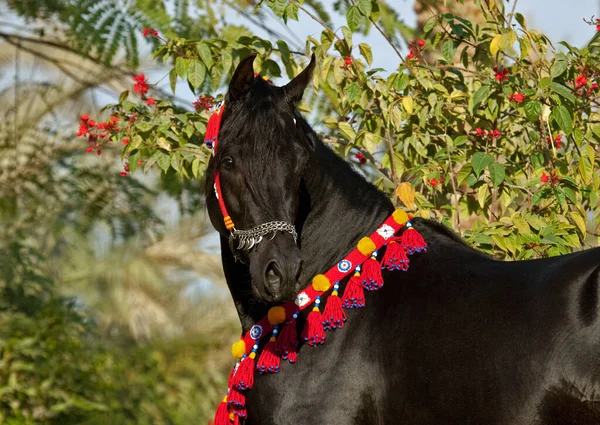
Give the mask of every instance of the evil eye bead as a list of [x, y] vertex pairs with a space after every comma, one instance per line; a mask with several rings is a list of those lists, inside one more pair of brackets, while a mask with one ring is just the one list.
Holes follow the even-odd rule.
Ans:
[[349, 260], [345, 259], [343, 259], [338, 263], [337, 267], [339, 272], [345, 273], [351, 270], [352, 266], [352, 264]]
[[263, 333], [263, 330], [261, 326], [259, 325], [255, 325], [251, 328], [250, 332], [250, 336], [253, 340], [257, 340], [260, 339]]

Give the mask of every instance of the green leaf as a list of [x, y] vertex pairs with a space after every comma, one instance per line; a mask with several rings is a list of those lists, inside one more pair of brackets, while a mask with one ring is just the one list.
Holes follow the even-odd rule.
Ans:
[[355, 31], [359, 27], [363, 20], [363, 16], [360, 11], [358, 7], [354, 6], [351, 6], [346, 13], [346, 17], [348, 25], [351, 31]]
[[221, 52], [221, 60], [223, 69], [223, 73], [226, 74], [229, 72], [232, 66], [233, 62], [231, 50], [227, 49], [223, 49]]
[[364, 43], [360, 43], [358, 46], [361, 54], [365, 59], [368, 65], [370, 66], [372, 65], [373, 57], [371, 48], [368, 44]]
[[212, 67], [213, 61], [210, 47], [203, 43], [199, 43], [197, 46], [197, 50], [200, 57], [202, 61], [206, 66], [208, 68]]
[[430, 18], [426, 23], [423, 29], [424, 33], [428, 33], [430, 31], [435, 27], [437, 23], [435, 19], [436, 18]]
[[561, 105], [559, 106], [555, 106], [552, 110], [552, 117], [556, 122], [561, 129], [566, 135], [570, 135], [573, 129], [573, 124], [570, 112], [565, 106]]
[[372, 11], [372, 5], [371, 0], [358, 0], [357, 5], [360, 12], [368, 18], [370, 15]]
[[553, 82], [551, 85], [551, 89], [558, 94], [569, 101], [573, 104], [577, 103], [576, 102], [576, 98], [575, 97], [569, 89], [563, 85], [559, 84], [560, 83]]
[[190, 64], [190, 60], [186, 58], [178, 57], [177, 57], [175, 61], [175, 69], [177, 74], [181, 79], [185, 79], [187, 75], [188, 69]]
[[267, 4], [269, 8], [273, 11], [276, 16], [280, 18], [283, 17], [288, 1], [286, 0], [267, 0]]
[[170, 168], [171, 162], [170, 157], [169, 155], [159, 151], [156, 151], [160, 154], [157, 157], [156, 162], [163, 171], [165, 172]]
[[443, 42], [441, 48], [441, 52], [443, 57], [446, 61], [447, 63], [451, 64], [456, 53], [456, 48], [453, 40], [448, 39]]
[[187, 74], [187, 78], [189, 82], [194, 89], [198, 89], [203, 83], [206, 75], [206, 69], [204, 65], [198, 60], [192, 60], [189, 67]]
[[542, 110], [542, 106], [541, 102], [536, 100], [528, 102], [524, 105], [524, 109], [527, 119], [531, 122], [535, 122], [539, 121], [540, 115]]
[[119, 103], [123, 103], [128, 97], [129, 96], [129, 92], [130, 91], [126, 90], [122, 92], [119, 97]]
[[505, 166], [502, 164], [497, 163], [493, 163], [489, 165], [490, 179], [491, 183], [496, 187], [501, 184], [504, 180], [505, 174]]
[[346, 122], [339, 122], [338, 124], [338, 128], [340, 132], [347, 140], [352, 141], [356, 138], [356, 134], [354, 130], [350, 124]]
[[357, 99], [360, 93], [360, 88], [356, 82], [351, 83], [346, 89], [348, 101], [352, 103]]
[[169, 78], [170, 86], [171, 89], [173, 94], [175, 94], [176, 90], [177, 78], [176, 68], [172, 68], [169, 74]]
[[489, 96], [490, 92], [490, 87], [486, 85], [483, 85], [474, 93], [471, 99], [470, 109], [473, 111]]
[[561, 75], [567, 70], [568, 66], [568, 62], [565, 60], [558, 59], [556, 60], [555, 60], [551, 67], [551, 73], [552, 79], [553, 79]]
[[477, 178], [485, 168], [490, 165], [494, 163], [493, 157], [487, 154], [480, 152], [476, 152], [473, 156], [471, 160], [471, 164]]

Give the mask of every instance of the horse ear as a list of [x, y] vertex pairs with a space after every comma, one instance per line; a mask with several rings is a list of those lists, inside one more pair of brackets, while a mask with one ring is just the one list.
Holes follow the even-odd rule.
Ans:
[[283, 87], [287, 100], [295, 107], [299, 104], [302, 98], [305, 89], [310, 82], [312, 78], [312, 74], [314, 69], [316, 65], [316, 60], [313, 52], [310, 62], [306, 68], [286, 85]]
[[229, 101], [238, 99], [246, 93], [248, 92], [253, 82], [255, 77], [254, 75], [253, 62], [256, 57], [256, 54], [252, 54], [243, 59], [239, 64], [234, 73], [229, 86]]

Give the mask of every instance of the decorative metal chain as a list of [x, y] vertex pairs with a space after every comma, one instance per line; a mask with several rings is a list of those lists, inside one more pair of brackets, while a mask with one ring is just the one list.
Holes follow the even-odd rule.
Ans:
[[293, 224], [281, 221], [271, 221], [248, 230], [242, 230], [232, 229], [229, 239], [229, 245], [232, 252], [237, 259], [240, 258], [236, 251], [248, 251], [261, 242], [266, 235], [273, 234], [272, 239], [277, 231], [290, 233], [293, 237], [296, 244], [297, 240], [297, 234]]

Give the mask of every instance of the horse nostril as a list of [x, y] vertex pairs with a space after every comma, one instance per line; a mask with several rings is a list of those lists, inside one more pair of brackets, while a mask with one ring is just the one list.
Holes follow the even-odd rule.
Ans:
[[270, 291], [268, 292], [274, 293], [278, 292], [279, 287], [281, 283], [281, 274], [279, 270], [275, 261], [271, 261], [267, 266], [265, 274], [266, 282], [270, 287]]

